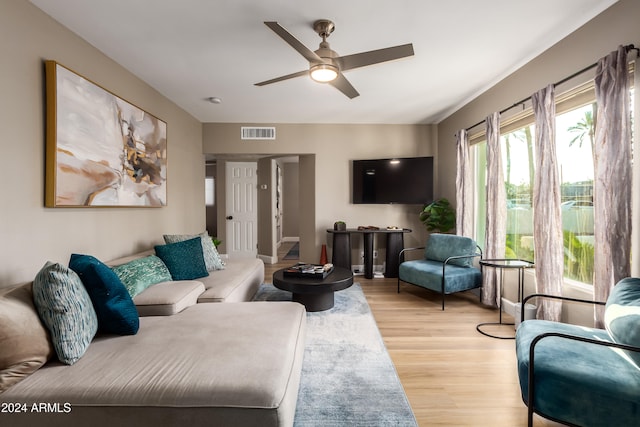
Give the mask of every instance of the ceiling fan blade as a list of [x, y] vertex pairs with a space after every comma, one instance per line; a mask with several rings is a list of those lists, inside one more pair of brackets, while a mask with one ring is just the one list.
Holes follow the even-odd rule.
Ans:
[[339, 73], [337, 78], [334, 80], [327, 83], [333, 86], [339, 90], [345, 95], [351, 99], [356, 98], [354, 97], [360, 96], [358, 92], [344, 76], [343, 74]]
[[413, 45], [410, 42], [409, 44], [369, 51], [335, 58], [335, 60], [339, 63], [341, 71], [349, 70], [370, 65], [402, 58], [414, 55]]
[[290, 33], [286, 29], [276, 22], [268, 21], [269, 22], [264, 22], [265, 24], [305, 58], [308, 61], [312, 63], [321, 63], [324, 61], [315, 52], [309, 49], [297, 39]]
[[305, 70], [279, 77], [265, 81], [253, 84], [256, 86], [262, 86], [274, 83], [285, 80], [302, 76], [308, 76], [309, 72], [308, 70]]

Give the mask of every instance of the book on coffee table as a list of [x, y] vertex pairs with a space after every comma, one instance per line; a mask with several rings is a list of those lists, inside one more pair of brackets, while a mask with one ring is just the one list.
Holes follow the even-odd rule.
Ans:
[[323, 279], [327, 277], [333, 270], [333, 264], [327, 264], [323, 265], [319, 264], [298, 263], [286, 269], [282, 272], [284, 276], [295, 277], [299, 277], [314, 278]]

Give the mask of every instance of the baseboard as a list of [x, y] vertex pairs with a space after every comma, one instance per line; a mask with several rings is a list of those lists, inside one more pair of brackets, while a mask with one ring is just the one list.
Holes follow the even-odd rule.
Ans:
[[294, 236], [290, 237], [283, 237], [281, 241], [282, 242], [299, 242], [300, 240], [301, 239], [297, 236]]
[[513, 317], [515, 317], [515, 303], [505, 298], [502, 298], [502, 302], [501, 303], [503, 312], [512, 316]]
[[258, 258], [262, 260], [265, 264], [275, 264], [279, 261], [278, 260], [277, 256], [273, 257], [275, 256], [258, 255]]
[[[504, 298], [502, 298], [502, 310], [504, 313], [512, 316], [517, 324], [518, 324], [522, 315], [520, 307], [521, 303], [517, 303]], [[528, 303], [525, 306], [524, 320], [536, 319], [536, 306], [532, 304]]]
[[[373, 268], [374, 278], [383, 278], [384, 276], [384, 265], [374, 265]], [[364, 275], [364, 265], [362, 264], [358, 264], [356, 265], [352, 265], [351, 267], [352, 273], [353, 271], [354, 276], [360, 276]]]

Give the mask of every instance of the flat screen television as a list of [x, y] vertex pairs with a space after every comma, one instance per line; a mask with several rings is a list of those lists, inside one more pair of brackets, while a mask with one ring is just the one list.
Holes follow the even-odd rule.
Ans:
[[379, 159], [367, 160], [353, 160], [352, 171], [352, 200], [354, 204], [426, 204], [433, 201], [433, 157], [414, 157], [410, 158]]

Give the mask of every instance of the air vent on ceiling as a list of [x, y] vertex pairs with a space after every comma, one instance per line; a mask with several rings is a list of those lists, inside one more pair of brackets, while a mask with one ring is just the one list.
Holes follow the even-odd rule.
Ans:
[[276, 131], [275, 127], [241, 127], [241, 140], [276, 140]]

